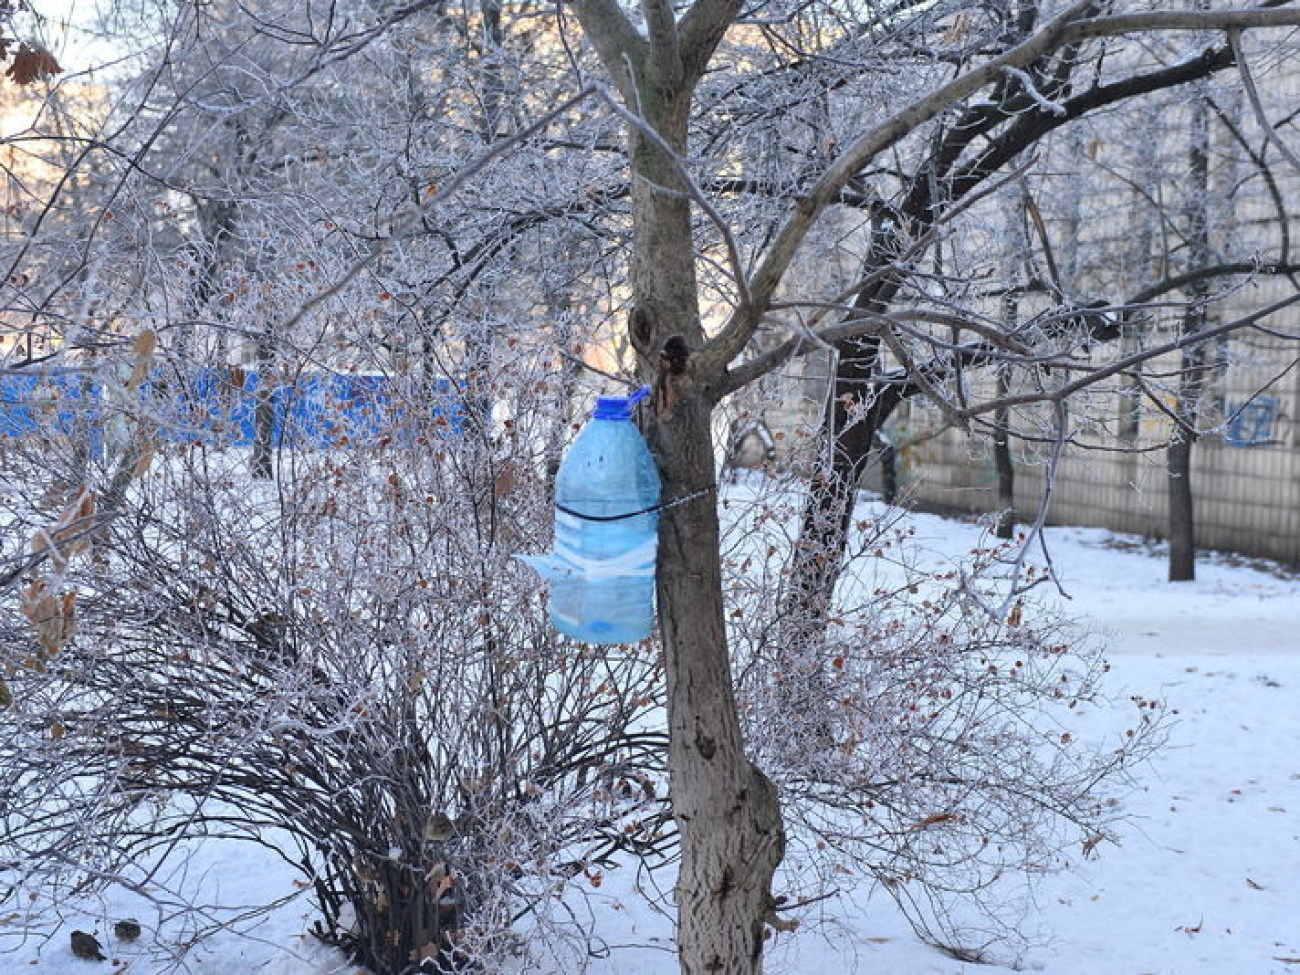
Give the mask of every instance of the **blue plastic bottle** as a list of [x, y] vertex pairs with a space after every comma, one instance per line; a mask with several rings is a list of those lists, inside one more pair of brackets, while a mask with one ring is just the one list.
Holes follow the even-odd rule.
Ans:
[[557, 631], [591, 644], [628, 643], [647, 637], [654, 619], [654, 587], [660, 481], [655, 463], [639, 430], [632, 421], [632, 408], [649, 390], [644, 387], [628, 397], [599, 396], [592, 416], [567, 451], [556, 478], [555, 548], [550, 554], [522, 557], [550, 582], [550, 618]]

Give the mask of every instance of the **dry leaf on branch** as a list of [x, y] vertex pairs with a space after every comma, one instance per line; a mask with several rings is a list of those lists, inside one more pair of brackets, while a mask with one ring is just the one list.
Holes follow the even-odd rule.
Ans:
[[82, 487], [72, 502], [65, 508], [53, 528], [40, 530], [32, 539], [30, 549], [34, 556], [47, 551], [56, 572], [63, 571], [72, 557], [86, 550], [90, 543], [90, 520], [94, 516], [96, 508], [94, 496], [88, 488]]
[[1094, 833], [1086, 838], [1082, 844], [1082, 854], [1085, 859], [1093, 859], [1096, 855], [1096, 848], [1106, 837], [1100, 833]]
[[31, 622], [36, 632], [37, 641], [46, 657], [53, 657], [70, 642], [75, 632], [76, 616], [76, 592], [55, 593], [43, 580], [37, 580], [22, 594], [21, 611]]
[[134, 340], [132, 350], [134, 358], [132, 372], [126, 384], [128, 390], [134, 391], [138, 388], [147, 376], [152, 366], [154, 353], [157, 346], [157, 334], [151, 329], [145, 329]]
[[5, 73], [8, 78], [18, 85], [28, 85], [41, 80], [45, 80], [59, 74], [63, 70], [54, 57], [45, 47], [35, 42], [23, 41]]

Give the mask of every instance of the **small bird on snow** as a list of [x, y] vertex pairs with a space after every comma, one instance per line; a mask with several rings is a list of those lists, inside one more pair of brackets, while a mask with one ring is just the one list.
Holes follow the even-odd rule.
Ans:
[[102, 947], [94, 936], [85, 932], [77, 930], [72, 932], [70, 938], [72, 952], [77, 957], [88, 960], [103, 961], [107, 959], [102, 951]]
[[117, 939], [123, 941], [135, 941], [140, 935], [142, 930], [139, 922], [131, 918], [118, 920], [114, 925], [114, 934]]

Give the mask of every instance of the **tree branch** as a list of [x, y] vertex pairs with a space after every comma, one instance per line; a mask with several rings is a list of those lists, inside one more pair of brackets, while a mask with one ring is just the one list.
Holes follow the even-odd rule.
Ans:
[[652, 84], [668, 90], [675, 90], [682, 84], [685, 74], [680, 47], [676, 21], [671, 0], [641, 0], [641, 6], [646, 22], [649, 38], [648, 72]]
[[1240, 31], [1234, 30], [1227, 35], [1249, 101], [1266, 138], [1276, 146], [1283, 156], [1296, 170], [1300, 172], [1300, 159], [1284, 140], [1268, 118], [1263, 106], [1248, 64], [1241, 46]]
[[[1079, 19], [1092, 5], [1091, 0], [1077, 2], [1022, 43], [972, 69], [911, 104], [854, 141], [795, 204], [751, 278], [752, 308], [738, 309], [713, 342], [713, 355], [730, 363], [748, 343], [780, 283], [813, 224], [849, 182], [869, 161], [925, 124], [1005, 74], [1008, 68], [1023, 68], [1053, 50], [1084, 39], [1163, 30], [1241, 30], [1267, 27], [1300, 26], [1300, 9], [1266, 9], [1214, 11], [1156, 11], [1145, 14]], [[1112, 99], [1098, 99], [1096, 89], [1075, 106], [1080, 113], [1120, 97], [1120, 91], [1139, 92], [1130, 84], [1109, 89]], [[968, 175], [977, 167], [987, 176], [987, 161], [1008, 151], [1009, 142], [1003, 141], [1000, 152], [985, 155], [967, 170]], [[1177, 66], [1145, 77], [1146, 85], [1155, 85], [1158, 79], [1175, 77], [1171, 73], [1187, 67]], [[1056, 126], [1070, 120], [1070, 101], [1065, 116], [1046, 115]], [[1041, 111], [1031, 116], [1036, 126], [1043, 126]]]
[[648, 46], [621, 8], [614, 0], [576, 0], [575, 6], [578, 19], [584, 32], [595, 48], [601, 60], [607, 67], [616, 86], [629, 104], [635, 104], [637, 80], [634, 74], [636, 67], [644, 63]]
[[697, 0], [680, 20], [681, 54], [684, 69], [690, 79], [697, 79], [703, 75], [709, 60], [727, 30], [737, 17], [742, 5], [740, 0]]

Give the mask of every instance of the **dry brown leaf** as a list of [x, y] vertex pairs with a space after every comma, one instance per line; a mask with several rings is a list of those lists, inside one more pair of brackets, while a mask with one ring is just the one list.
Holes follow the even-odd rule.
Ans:
[[43, 580], [36, 580], [22, 595], [20, 610], [31, 622], [36, 632], [37, 641], [46, 657], [53, 657], [70, 642], [75, 632], [76, 617], [75, 604], [76, 592], [54, 593]]
[[496, 475], [494, 482], [494, 493], [496, 497], [503, 497], [511, 493], [517, 487], [517, 473], [513, 463], [506, 463]]
[[37, 579], [23, 592], [20, 607], [23, 614], [32, 622], [36, 622], [43, 614], [48, 606], [52, 606], [52, 598], [48, 594], [48, 586], [43, 580]]
[[964, 39], [968, 33], [970, 17], [966, 11], [961, 11], [941, 37], [941, 45], [946, 46], [952, 46]]
[[157, 348], [157, 333], [151, 329], [145, 329], [138, 334], [133, 343], [133, 353], [138, 358], [151, 357]]
[[95, 499], [89, 489], [82, 487], [71, 504], [65, 508], [52, 528], [40, 530], [33, 538], [29, 546], [33, 556], [48, 552], [56, 573], [66, 568], [69, 559], [90, 547], [90, 537], [88, 521], [95, 514]]
[[45, 47], [36, 42], [24, 41], [20, 45], [5, 75], [18, 85], [27, 85], [37, 81], [51, 78], [63, 70], [54, 57]]
[[418, 964], [428, 960], [437, 960], [441, 948], [436, 942], [428, 942], [417, 949], [413, 949], [410, 953], [410, 961]]
[[153, 330], [147, 329], [139, 333], [133, 343], [133, 353], [135, 357], [131, 375], [126, 384], [128, 390], [135, 391], [147, 376], [152, 365], [154, 352], [157, 346], [157, 335]]
[[155, 452], [152, 445], [144, 448], [135, 463], [132, 473], [133, 478], [140, 478], [149, 470]]
[[83, 486], [72, 503], [62, 514], [55, 526], [53, 536], [55, 543], [69, 555], [74, 555], [85, 549], [89, 543], [86, 531], [87, 527], [84, 523], [95, 515], [96, 506], [93, 493], [88, 488]]

